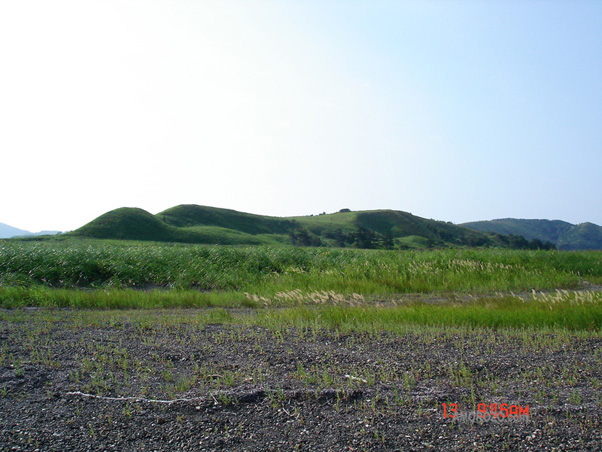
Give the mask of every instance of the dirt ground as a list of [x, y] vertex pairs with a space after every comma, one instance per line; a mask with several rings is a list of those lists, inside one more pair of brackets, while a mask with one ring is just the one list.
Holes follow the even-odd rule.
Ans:
[[[97, 313], [90, 317], [68, 311], [27, 310], [0, 315], [0, 451], [66, 451], [110, 450], [125, 451], [311, 451], [502, 450], [519, 451], [602, 450], [602, 338], [572, 334], [448, 330], [432, 328], [410, 329], [403, 334], [324, 331], [310, 328], [267, 328], [230, 323], [196, 324], [193, 312], [158, 311], [144, 321], [128, 316]], [[524, 413], [516, 418], [473, 419], [480, 403], [521, 406]], [[443, 411], [456, 403], [458, 415], [452, 419]]]

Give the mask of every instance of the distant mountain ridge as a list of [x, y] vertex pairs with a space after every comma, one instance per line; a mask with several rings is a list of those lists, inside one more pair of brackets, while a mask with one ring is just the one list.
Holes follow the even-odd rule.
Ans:
[[48, 231], [32, 232], [14, 227], [0, 222], [0, 238], [8, 238], [24, 236], [54, 235], [60, 233], [60, 231]]
[[501, 219], [463, 223], [462, 226], [481, 232], [520, 235], [529, 240], [534, 239], [551, 242], [560, 250], [597, 250], [602, 249], [602, 227], [588, 222], [575, 225], [564, 221], [556, 220], [522, 219], [505, 218]]
[[78, 229], [65, 235], [106, 239], [162, 241], [187, 243], [245, 245], [283, 245], [402, 249], [460, 246], [530, 247], [534, 245], [520, 237], [507, 237], [492, 233], [486, 233], [440, 221], [424, 219], [406, 212], [390, 210], [358, 211], [353, 212], [346, 208], [336, 213], [305, 216], [285, 217], [264, 216], [227, 209], [195, 205], [179, 205], [154, 215], [142, 209], [124, 207], [106, 213]]

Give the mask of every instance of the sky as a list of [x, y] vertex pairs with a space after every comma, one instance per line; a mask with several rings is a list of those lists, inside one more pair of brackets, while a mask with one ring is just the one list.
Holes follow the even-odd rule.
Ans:
[[0, 222], [26, 230], [74, 230], [111, 209], [128, 206], [156, 213], [179, 204], [198, 204], [274, 216], [309, 215], [349, 208], [353, 210], [394, 209], [453, 223], [511, 217], [602, 223], [602, 2], [595, 0], [388, 1], [375, 0], [0, 0]]

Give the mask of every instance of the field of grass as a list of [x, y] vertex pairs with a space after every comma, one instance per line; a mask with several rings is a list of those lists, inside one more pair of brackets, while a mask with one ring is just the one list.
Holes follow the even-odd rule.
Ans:
[[[251, 450], [325, 450], [335, 444], [359, 450], [422, 450], [426, 440], [433, 450], [480, 450], [477, 446], [490, 445], [497, 450], [519, 450], [527, 444], [535, 451], [550, 446], [561, 450], [576, 437], [575, 450], [601, 445], [602, 373], [602, 252], [523, 251], [502, 249], [460, 249], [401, 251], [314, 248], [209, 246], [96, 240], [0, 241], [0, 429], [0, 442], [27, 450], [57, 450], [61, 447], [134, 448], [193, 450]], [[455, 403], [462, 413], [475, 413], [479, 406], [511, 402], [531, 407], [530, 418], [467, 426], [444, 417], [441, 404]]]
[[446, 292], [477, 293], [574, 288], [585, 282], [602, 283], [602, 252], [556, 252], [498, 249], [452, 249], [421, 251], [402, 251], [279, 247], [252, 247], [180, 245], [158, 243], [92, 240], [66, 240], [62, 241], [0, 241], [0, 286], [25, 286], [40, 285], [65, 288], [134, 287], [192, 288], [203, 290], [229, 290], [268, 293], [283, 290], [332, 290], [345, 293], [377, 294]]
[[[193, 307], [256, 308], [287, 307], [293, 310], [266, 311], [262, 316], [290, 316], [310, 322], [362, 325], [381, 328], [407, 323], [435, 325], [465, 325], [499, 327], [517, 327], [521, 325], [548, 327], [558, 326], [578, 330], [601, 328], [602, 322], [599, 292], [576, 293], [571, 290], [588, 288], [602, 280], [602, 252], [562, 252], [495, 249], [454, 249], [423, 251], [401, 251], [276, 247], [211, 247], [195, 245], [171, 245], [145, 242], [80, 241], [32, 242], [6, 241], [0, 244], [0, 307], [11, 308], [30, 306], [109, 309]], [[563, 290], [552, 297], [536, 293]], [[434, 298], [448, 303], [433, 303]]]

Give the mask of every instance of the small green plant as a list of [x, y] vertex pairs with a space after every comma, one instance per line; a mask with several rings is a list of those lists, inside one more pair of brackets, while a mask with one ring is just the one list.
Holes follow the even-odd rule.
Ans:
[[162, 376], [164, 381], [168, 382], [172, 382], [173, 380], [173, 376], [172, 369], [170, 368], [164, 368], [166, 369], [162, 369]]
[[574, 390], [569, 397], [569, 403], [575, 405], [580, 405], [582, 401], [582, 396], [579, 390]]
[[217, 392], [217, 397], [216, 402], [219, 401], [222, 405], [227, 406], [234, 405], [236, 401], [236, 399], [232, 396], [222, 391]]

